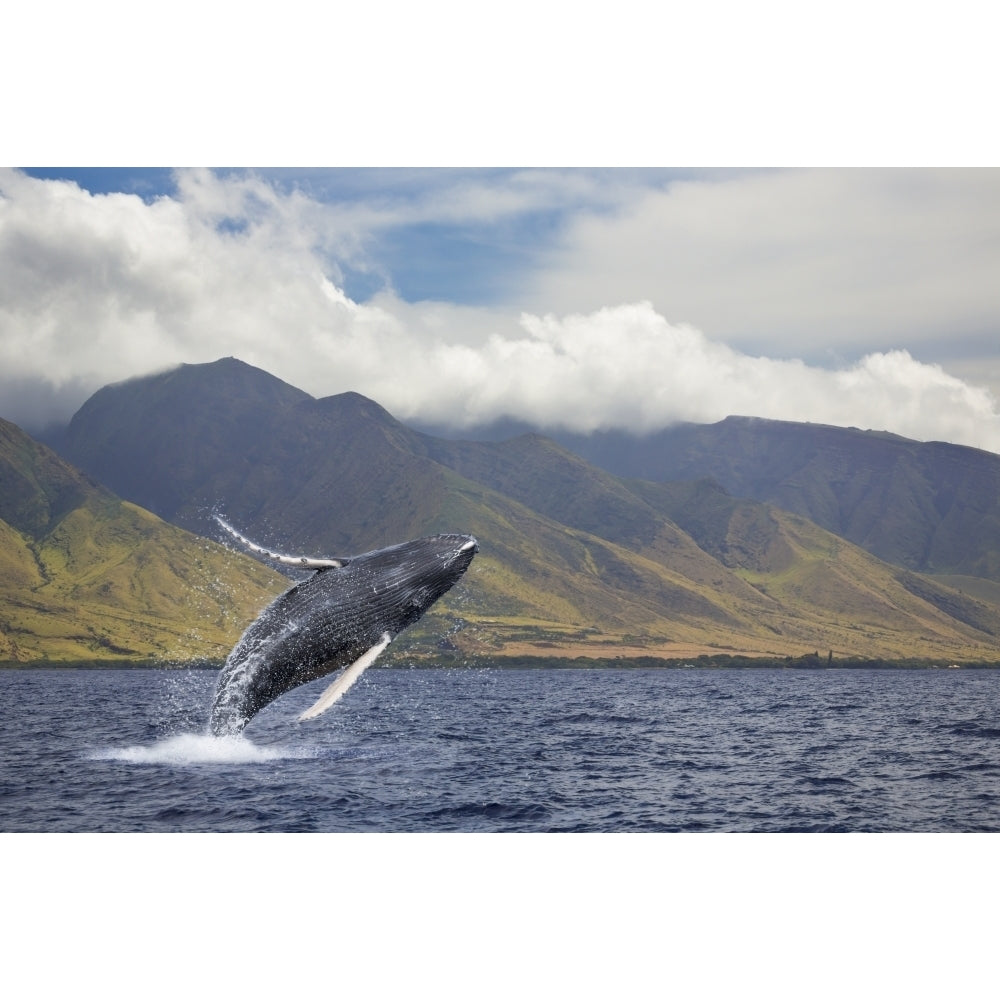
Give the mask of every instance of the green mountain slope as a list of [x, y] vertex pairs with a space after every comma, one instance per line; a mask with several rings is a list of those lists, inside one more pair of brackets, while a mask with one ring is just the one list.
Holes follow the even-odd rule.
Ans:
[[826, 648], [896, 646], [898, 656], [904, 656], [909, 632], [917, 625], [919, 643], [926, 649], [938, 648], [940, 656], [954, 641], [968, 640], [996, 644], [1000, 635], [1000, 608], [993, 599], [981, 600], [934, 579], [881, 561], [804, 518], [768, 504], [731, 497], [715, 481], [703, 480], [692, 483], [653, 484], [637, 480], [630, 485], [640, 494], [686, 529], [703, 549], [712, 554], [730, 570], [776, 602], [781, 608], [772, 625], [780, 630], [800, 618], [820, 627]]
[[0, 420], [0, 660], [178, 659], [224, 657], [249, 622], [288, 582], [259, 563], [184, 531], [109, 493], [9, 422]]
[[807, 518], [885, 560], [918, 572], [972, 576], [1000, 582], [1000, 456], [977, 449], [938, 442], [921, 443], [881, 432], [745, 417], [731, 417], [712, 425], [681, 424], [641, 438], [610, 431], [585, 437], [561, 434], [560, 439], [572, 452], [617, 475], [657, 482], [714, 478], [734, 495], [769, 502]]
[[659, 484], [622, 481], [537, 434], [497, 443], [443, 441], [407, 428], [375, 403], [351, 392], [319, 401], [240, 361], [225, 359], [103, 389], [76, 414], [65, 436], [66, 455], [130, 499], [138, 499], [178, 525], [212, 536], [217, 530], [208, 515], [217, 504], [239, 528], [269, 546], [310, 555], [346, 555], [439, 530], [474, 532], [481, 550], [465, 579], [414, 632], [412, 642], [434, 643], [441, 634], [465, 652], [522, 652], [530, 648], [603, 653], [722, 649], [786, 655], [821, 649], [849, 655], [997, 659], [1000, 630], [996, 604], [888, 565], [840, 537], [770, 506], [692, 487], [672, 494]]

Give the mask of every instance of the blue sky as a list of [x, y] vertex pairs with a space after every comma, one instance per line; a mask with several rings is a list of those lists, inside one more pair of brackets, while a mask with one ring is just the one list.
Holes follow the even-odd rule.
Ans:
[[[516, 297], [516, 287], [529, 275], [538, 258], [556, 243], [574, 205], [557, 203], [535, 205], [486, 223], [479, 219], [426, 219], [389, 227], [368, 236], [373, 269], [364, 269], [339, 261], [345, 293], [361, 302], [389, 284], [405, 301], [438, 300], [470, 305], [493, 305]], [[434, 199], [447, 200], [452, 189], [464, 181], [501, 186], [518, 171], [510, 169], [304, 168], [255, 169], [253, 173], [285, 193], [297, 190], [322, 203], [346, 205], [358, 202], [372, 202], [399, 208]], [[47, 168], [25, 168], [25, 174], [42, 179], [71, 181], [92, 194], [131, 193], [147, 201], [176, 195], [175, 171], [169, 168]], [[575, 171], [596, 178], [605, 177], [618, 183], [628, 176], [639, 185], [664, 184], [674, 180], [704, 176], [707, 170], [649, 169]], [[224, 167], [215, 171], [220, 177], [245, 175], [245, 170]]]
[[[533, 259], [556, 234], [563, 214], [560, 210], [543, 206], [488, 227], [475, 222], [426, 220], [391, 228], [369, 237], [374, 270], [339, 261], [343, 290], [354, 300], [365, 301], [389, 283], [405, 301], [436, 300], [483, 305], [498, 302], [531, 267]], [[446, 199], [449, 185], [468, 174], [501, 182], [506, 170], [463, 171], [456, 169], [409, 170], [402, 168], [368, 169], [347, 168], [336, 170], [282, 168], [253, 171], [282, 191], [299, 190], [328, 205], [373, 199], [385, 204], [401, 205], [436, 194]], [[93, 194], [133, 193], [147, 201], [176, 194], [173, 169], [165, 168], [28, 168], [25, 172], [37, 178], [70, 180]], [[216, 171], [221, 177], [244, 172], [230, 168]]]

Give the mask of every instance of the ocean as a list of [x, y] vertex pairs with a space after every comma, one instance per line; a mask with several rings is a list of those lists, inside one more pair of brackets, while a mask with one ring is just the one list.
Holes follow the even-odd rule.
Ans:
[[259, 713], [237, 739], [211, 739], [204, 732], [216, 674], [206, 670], [0, 670], [0, 832], [486, 832], [493, 833], [766, 832], [987, 832], [1000, 830], [1000, 671], [955, 669], [899, 670], [793, 669], [505, 669], [482, 664], [459, 668], [375, 667], [327, 714], [306, 723], [295, 720], [323, 688], [323, 680], [288, 693]]

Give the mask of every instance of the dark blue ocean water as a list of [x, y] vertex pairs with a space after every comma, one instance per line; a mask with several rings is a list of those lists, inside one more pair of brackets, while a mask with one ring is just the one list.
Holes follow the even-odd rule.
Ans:
[[324, 681], [290, 692], [259, 714], [238, 740], [214, 740], [203, 735], [216, 674], [207, 671], [37, 670], [0, 671], [0, 831], [746, 831], [1000, 831], [1000, 672], [964, 670], [614, 670], [414, 669], [372, 668], [343, 701], [317, 720], [299, 724], [294, 717], [312, 702]]

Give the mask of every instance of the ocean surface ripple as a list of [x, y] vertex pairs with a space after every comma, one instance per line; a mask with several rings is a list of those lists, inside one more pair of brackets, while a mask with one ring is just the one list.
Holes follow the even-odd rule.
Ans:
[[259, 714], [240, 738], [213, 739], [205, 734], [215, 675], [207, 671], [99, 670], [0, 671], [0, 831], [226, 831], [755, 832], [1000, 831], [1000, 670], [579, 669], [521, 670], [474, 666], [452, 669], [372, 668], [337, 709], [313, 722], [295, 722], [316, 693], [314, 684], [292, 691]]

